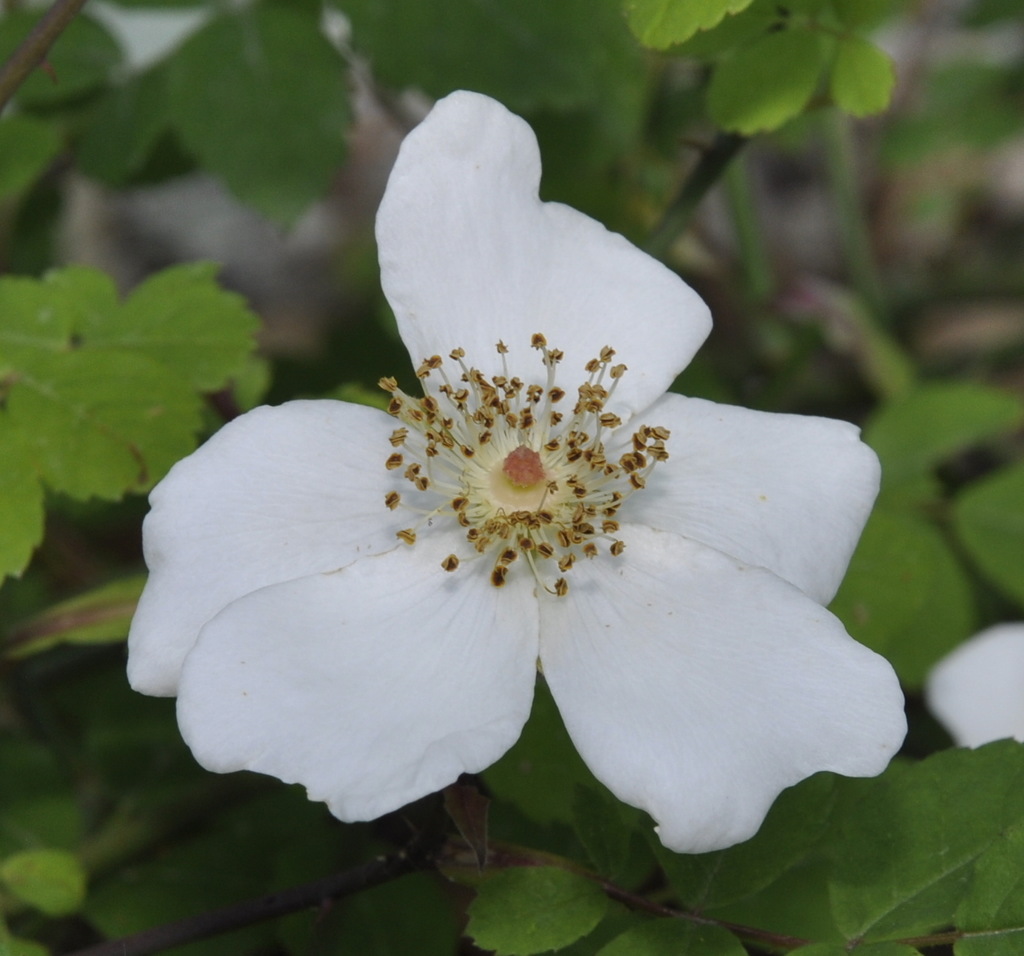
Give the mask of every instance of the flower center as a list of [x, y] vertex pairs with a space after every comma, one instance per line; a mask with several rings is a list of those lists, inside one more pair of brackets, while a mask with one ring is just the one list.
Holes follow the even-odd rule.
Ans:
[[[394, 450], [385, 463], [389, 470], [400, 469], [414, 489], [409, 501], [393, 490], [384, 497], [388, 509], [407, 508], [420, 516], [413, 525], [398, 532], [399, 539], [413, 546], [420, 530], [446, 515], [465, 529], [466, 553], [448, 555], [441, 566], [454, 572], [462, 561], [492, 555], [491, 584], [503, 586], [512, 565], [522, 556], [538, 582], [550, 593], [563, 596], [569, 590], [565, 577], [550, 578], [567, 573], [579, 557], [596, 558], [603, 540], [611, 556], [621, 555], [626, 543], [614, 536], [619, 529], [616, 514], [627, 497], [644, 487], [653, 465], [667, 458], [668, 429], [643, 425], [630, 434], [617, 416], [604, 410], [627, 367], [611, 364], [615, 352], [607, 347], [585, 366], [587, 376], [570, 415], [557, 409], [567, 393], [554, 382], [563, 353], [548, 347], [543, 335], [536, 334], [530, 344], [542, 354], [546, 383], [527, 385], [504, 368], [507, 346], [498, 342], [504, 374], [489, 378], [464, 362], [465, 351], [457, 348], [449, 354], [461, 374], [452, 382], [439, 355], [424, 360], [416, 373], [423, 383], [424, 397], [418, 400], [401, 391], [393, 378], [382, 379], [379, 385], [392, 395], [388, 411], [404, 424], [390, 435]], [[609, 461], [608, 450], [618, 457]]]
[[503, 473], [512, 484], [520, 488], [529, 488], [545, 478], [545, 473], [542, 461], [539, 453], [525, 445], [519, 445], [506, 457], [502, 467]]

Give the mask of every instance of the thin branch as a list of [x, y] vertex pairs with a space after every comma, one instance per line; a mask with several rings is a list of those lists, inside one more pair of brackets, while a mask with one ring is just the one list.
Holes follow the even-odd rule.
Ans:
[[51, 46], [81, 10], [88, 0], [55, 0], [54, 4], [33, 28], [27, 36], [0, 68], [0, 113], [24, 81], [44, 61]]
[[720, 132], [707, 150], [703, 152], [699, 161], [684, 182], [678, 195], [666, 211], [645, 246], [647, 252], [657, 258], [663, 258], [677, 238], [689, 224], [699, 203], [710, 189], [721, 177], [729, 165], [747, 141], [746, 137], [732, 133]]
[[159, 926], [133, 935], [107, 941], [75, 952], [70, 956], [147, 956], [181, 945], [310, 908], [368, 889], [429, 866], [429, 858], [420, 853], [403, 851], [328, 877]]

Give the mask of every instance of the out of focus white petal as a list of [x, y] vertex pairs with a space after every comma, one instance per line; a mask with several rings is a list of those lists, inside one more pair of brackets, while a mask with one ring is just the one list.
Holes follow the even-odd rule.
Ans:
[[927, 679], [925, 693], [927, 706], [960, 746], [975, 747], [994, 740], [1011, 737], [1024, 742], [1024, 623], [1005, 623], [988, 628], [959, 646], [936, 665]]

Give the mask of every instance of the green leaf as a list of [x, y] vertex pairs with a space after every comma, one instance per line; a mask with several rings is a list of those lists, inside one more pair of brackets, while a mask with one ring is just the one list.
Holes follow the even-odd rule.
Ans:
[[893, 64], [888, 55], [871, 43], [858, 36], [844, 36], [839, 39], [837, 51], [830, 78], [830, 90], [833, 101], [838, 107], [855, 116], [861, 117], [882, 111], [888, 106], [895, 83], [895, 72]]
[[954, 519], [957, 532], [972, 558], [987, 577], [1020, 604], [1024, 605], [1024, 462], [1003, 469], [976, 483], [963, 493], [955, 504]]
[[186, 146], [243, 201], [272, 219], [288, 226], [325, 193], [344, 154], [349, 115], [346, 67], [340, 55], [321, 33], [318, 18], [297, 8], [277, 4], [245, 7], [216, 17], [185, 41], [169, 67], [169, 112]]
[[725, 129], [747, 135], [776, 129], [803, 112], [815, 91], [824, 62], [824, 47], [815, 33], [796, 28], [767, 34], [738, 49], [729, 58], [722, 60], [712, 75], [708, 90], [708, 109], [713, 120]]
[[426, 874], [411, 874], [397, 881], [363, 891], [342, 902], [334, 904], [327, 915], [317, 917], [313, 938], [316, 944], [300, 951], [370, 956], [449, 956], [458, 951], [459, 934], [454, 910], [440, 883]]
[[144, 490], [194, 448], [194, 438], [201, 424], [197, 397], [187, 384], [153, 360], [121, 353], [79, 350], [53, 356], [40, 356], [23, 374], [8, 398], [6, 414], [32, 459], [38, 474], [54, 489], [82, 500], [93, 496], [115, 501], [128, 490]]
[[76, 157], [79, 168], [87, 175], [113, 186], [123, 186], [143, 165], [161, 134], [168, 126], [166, 83], [166, 68], [162, 65], [129, 79], [108, 92], [99, 103], [77, 147]]
[[110, 277], [83, 267], [51, 272], [43, 280], [0, 276], [0, 447], [7, 467], [0, 482], [5, 491], [0, 508], [12, 513], [0, 536], [0, 573], [19, 573], [41, 534], [39, 479], [72, 497], [117, 499], [129, 490], [146, 490], [178, 460], [193, 451], [202, 420], [199, 390], [222, 388], [233, 374], [251, 379], [250, 353], [256, 321], [237, 295], [220, 290], [213, 280], [214, 266], [202, 264], [176, 267], [151, 277], [122, 306]]
[[864, 439], [878, 454], [882, 464], [882, 494], [903, 501], [919, 497], [922, 488], [921, 479], [930, 477], [937, 466], [954, 454], [1018, 427], [1024, 420], [1024, 402], [1010, 393], [972, 383], [962, 382], [922, 386], [902, 397], [881, 407], [865, 425]]
[[571, 822], [576, 784], [594, 784], [594, 778], [571, 742], [549, 690], [543, 680], [538, 682], [531, 715], [519, 739], [500, 760], [485, 771], [483, 777], [495, 796], [512, 802], [531, 819], [543, 823], [554, 821]]
[[851, 956], [851, 951], [860, 956], [914, 956], [921, 951], [909, 945], [896, 942], [882, 942], [857, 945], [852, 951], [847, 943], [816, 943], [799, 949], [801, 956]]
[[701, 926], [678, 919], [658, 919], [630, 929], [599, 950], [597, 956], [745, 956], [746, 950], [735, 936], [723, 929], [711, 926]]
[[905, 684], [912, 689], [920, 687], [931, 666], [976, 629], [971, 588], [960, 565], [943, 536], [936, 529], [914, 513], [878, 508], [871, 515], [841, 586], [830, 607], [855, 639], [888, 658]]
[[875, 25], [883, 20], [886, 16], [894, 11], [896, 0], [831, 0], [831, 5], [836, 15], [845, 26], [852, 28], [862, 28]]
[[1024, 936], [1024, 824], [1019, 824], [1008, 829], [978, 860], [970, 889], [957, 911], [955, 925], [967, 936], [956, 943], [956, 956], [1018, 956]]
[[516, 112], [593, 110], [602, 124], [617, 137], [634, 134], [643, 120], [647, 91], [642, 53], [623, 21], [619, 0], [518, 0], [514, 3], [482, 3], [477, 0], [446, 0], [442, 3], [427, 3], [415, 0], [338, 0], [338, 6], [353, 23], [353, 43], [371, 59], [375, 77], [393, 88], [416, 87], [437, 98], [459, 88], [491, 95]]
[[240, 296], [220, 288], [214, 281], [218, 266], [211, 263], [193, 263], [168, 268], [154, 275], [138, 286], [120, 309], [105, 313], [92, 313], [81, 323], [81, 331], [92, 348], [110, 348], [158, 361], [198, 390], [213, 391], [242, 370], [250, 352], [258, 321]]
[[61, 850], [43, 849], [23, 852], [7, 857], [0, 865], [0, 879], [15, 896], [50, 916], [63, 916], [76, 912], [81, 906], [85, 898], [86, 876], [76, 857], [72, 854]]
[[[79, 14], [62, 31], [46, 56], [46, 70], [37, 67], [17, 91], [17, 100], [22, 106], [32, 108], [51, 108], [94, 92], [104, 85], [113, 71], [121, 63], [121, 51], [116, 41], [100, 23], [85, 14]], [[0, 62], [6, 60], [40, 18], [39, 13], [22, 10], [5, 11], [0, 20]]]
[[4, 648], [4, 656], [10, 659], [21, 659], [43, 651], [62, 643], [85, 644], [96, 644], [120, 641], [126, 637], [132, 616], [146, 580], [146, 575], [138, 575], [112, 582], [71, 599], [56, 604], [13, 629]]
[[0, 328], [0, 389], [8, 390], [14, 386], [8, 381], [4, 382], [24, 364], [33, 361], [37, 356], [60, 352], [66, 349], [71, 334], [74, 314], [54, 301], [54, 291], [35, 279], [13, 276], [2, 276], [0, 280], [0, 315], [4, 316]]
[[753, 0], [626, 0], [625, 9], [630, 27], [644, 45], [657, 49], [664, 49], [672, 45], [684, 42], [700, 31], [714, 28], [729, 14], [735, 14], [749, 6]]
[[493, 950], [500, 956], [523, 956], [569, 945], [595, 928], [607, 911], [608, 901], [600, 887], [590, 879], [557, 867], [518, 867], [503, 870], [484, 882], [470, 906], [467, 932], [482, 949]]
[[759, 831], [750, 840], [727, 849], [710, 853], [690, 855], [674, 854], [657, 844], [655, 848], [659, 861], [682, 902], [688, 908], [703, 912], [755, 894], [812, 854], [828, 826], [834, 803], [832, 795], [835, 778], [827, 774], [817, 774], [782, 792], [773, 805]]
[[736, 48], [747, 43], [777, 27], [783, 22], [778, 8], [756, 2], [739, 12], [725, 17], [715, 26], [696, 33], [672, 51], [673, 55], [712, 62]]
[[893, 763], [881, 778], [851, 785], [851, 791], [861, 790], [863, 799], [846, 803], [839, 836], [833, 847], [833, 869], [830, 888], [834, 919], [848, 939], [880, 940], [921, 935], [946, 926], [970, 887], [975, 861], [1011, 826], [1024, 821], [1024, 746], [1012, 741], [1002, 741], [974, 750], [955, 749], [938, 753], [915, 765]]
[[[612, 878], [618, 877], [629, 859], [632, 830], [623, 820], [624, 812], [629, 812], [605, 789], [596, 785], [590, 786], [578, 784], [575, 789], [573, 804], [573, 821], [576, 832], [588, 855], [599, 873]], [[629, 814], [635, 818], [638, 814], [633, 811]]]
[[61, 140], [54, 125], [25, 116], [13, 115], [0, 119], [0, 199], [21, 192], [36, 179], [59, 152], [61, 148]]
[[0, 416], [0, 459], [3, 463], [0, 473], [0, 581], [7, 575], [18, 575], [26, 566], [34, 549], [42, 540], [44, 529], [44, 499], [33, 462], [24, 443], [5, 417]]

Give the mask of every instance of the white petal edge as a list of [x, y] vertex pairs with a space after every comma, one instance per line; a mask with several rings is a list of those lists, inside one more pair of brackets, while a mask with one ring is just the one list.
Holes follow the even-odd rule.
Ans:
[[536, 673], [537, 607], [526, 575], [498, 590], [490, 585], [483, 565], [446, 573], [439, 563], [460, 537], [452, 534], [359, 561], [336, 573], [313, 576], [265, 588], [236, 601], [205, 626], [184, 667], [178, 701], [181, 733], [201, 765], [218, 772], [248, 769], [305, 785], [310, 799], [326, 801], [333, 814], [345, 821], [372, 819], [453, 782], [461, 772], [478, 772], [502, 755], [517, 739], [531, 707]]
[[865, 777], [880, 773], [901, 744], [906, 730], [901, 690], [890, 664], [849, 637], [837, 619], [797, 589], [763, 569], [753, 568], [675, 535], [630, 526], [621, 532], [628, 546], [619, 561], [603, 557], [573, 568], [568, 596], [541, 604], [541, 658], [543, 671], [572, 739], [593, 773], [623, 801], [648, 811], [657, 822], [660, 840], [673, 851], [698, 853], [724, 848], [752, 837], [779, 792], [820, 770]]
[[259, 407], [227, 424], [192, 455], [176, 464], [150, 495], [151, 510], [143, 523], [143, 544], [150, 575], [130, 629], [128, 675], [133, 689], [162, 697], [176, 693], [181, 664], [205, 622], [232, 601], [262, 586], [344, 566], [359, 557], [394, 547], [401, 519], [384, 506], [384, 494], [398, 486], [399, 477], [384, 469], [395, 421], [378, 409], [322, 399]]
[[859, 439], [859, 430], [850, 423], [826, 418], [756, 411], [677, 395], [666, 395], [642, 416], [646, 424], [670, 428], [669, 460], [656, 466], [645, 490], [631, 497], [621, 511], [622, 520], [676, 533], [731, 555], [745, 563], [767, 568], [825, 605], [835, 596], [879, 489], [880, 467], [876, 453]]
[[466, 362], [489, 376], [503, 371], [495, 346], [500, 339], [508, 346], [508, 370], [528, 383], [545, 381], [539, 355], [529, 345], [533, 333], [544, 333], [550, 346], [565, 353], [558, 380], [571, 396], [585, 377], [582, 367], [608, 345], [629, 368], [608, 407], [624, 417], [648, 405], [665, 390], [706, 338], [711, 326], [708, 308], [692, 289], [666, 267], [596, 221], [569, 207], [539, 200], [540, 160], [536, 139], [528, 125], [497, 102], [479, 94], [459, 91], [439, 101], [424, 121], [405, 138], [378, 212], [376, 229], [383, 287], [414, 365], [434, 354], [445, 356], [456, 346], [466, 349]]
[[1024, 623], [1004, 623], [984, 630], [959, 646], [935, 665], [925, 684], [925, 699], [928, 707], [959, 746], [976, 747], [994, 740], [1011, 737], [1024, 742]]

